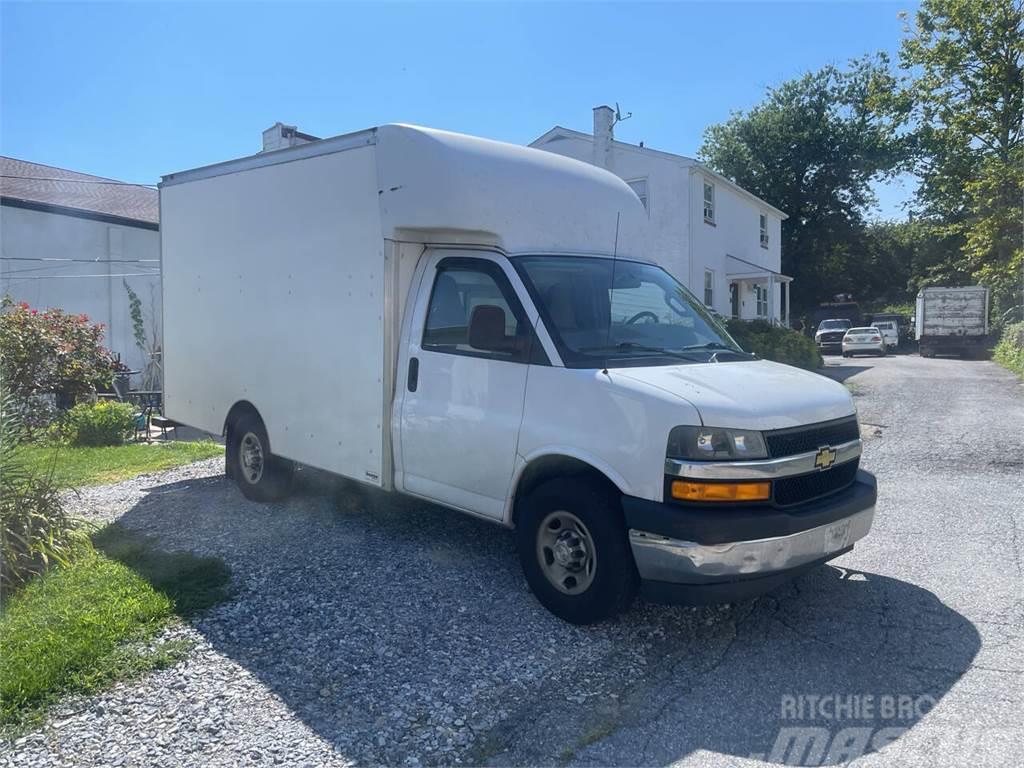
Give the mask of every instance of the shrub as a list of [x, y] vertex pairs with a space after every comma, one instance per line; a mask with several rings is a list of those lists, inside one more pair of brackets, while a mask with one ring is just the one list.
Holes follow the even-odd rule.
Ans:
[[103, 325], [91, 323], [86, 315], [70, 315], [59, 309], [37, 310], [23, 302], [16, 304], [7, 296], [0, 303], [0, 378], [4, 379], [6, 390], [16, 399], [20, 410], [27, 415], [26, 428], [40, 427], [41, 420], [33, 417], [44, 395], [54, 395], [62, 408], [99, 388], [110, 386], [113, 372], [113, 357], [103, 345]]
[[1019, 374], [1024, 375], [1024, 321], [1005, 326], [1000, 342], [994, 349], [993, 359], [1005, 367]]
[[8, 394], [0, 394], [0, 596], [19, 587], [54, 563], [67, 564], [84, 541], [86, 533], [66, 513], [57, 487], [52, 478], [52, 465], [43, 471], [31, 467], [22, 461], [21, 450], [25, 440], [24, 428], [14, 408], [14, 398]]
[[744, 350], [754, 353], [762, 358], [806, 369], [813, 370], [823, 365], [822, 359], [818, 353], [813, 340], [795, 331], [772, 325], [764, 320], [745, 321], [732, 319], [728, 321], [727, 328], [730, 334]]
[[81, 446], [109, 446], [122, 444], [134, 433], [136, 410], [132, 404], [114, 401], [101, 400], [94, 403], [80, 403], [69, 410], [61, 426], [61, 433], [71, 444]]

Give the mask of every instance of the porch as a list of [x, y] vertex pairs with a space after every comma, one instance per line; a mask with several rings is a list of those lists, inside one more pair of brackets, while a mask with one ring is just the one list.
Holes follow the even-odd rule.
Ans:
[[727, 269], [726, 276], [728, 284], [730, 304], [730, 314], [732, 318], [747, 320], [764, 319], [775, 325], [790, 326], [790, 284], [794, 278], [732, 256], [727, 256]]

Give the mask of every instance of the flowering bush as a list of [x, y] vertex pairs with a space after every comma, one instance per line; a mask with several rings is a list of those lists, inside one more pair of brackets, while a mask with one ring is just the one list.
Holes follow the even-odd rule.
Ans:
[[102, 400], [95, 403], [79, 403], [69, 410], [61, 424], [60, 432], [72, 445], [89, 446], [121, 445], [134, 433], [136, 409], [133, 404]]
[[7, 296], [0, 303], [0, 374], [9, 393], [19, 401], [31, 419], [32, 405], [43, 395], [55, 395], [59, 403], [69, 404], [101, 387], [110, 387], [113, 370], [113, 356], [103, 345], [103, 325], [91, 323], [86, 315], [70, 315], [59, 309], [37, 310], [24, 303], [15, 303]]

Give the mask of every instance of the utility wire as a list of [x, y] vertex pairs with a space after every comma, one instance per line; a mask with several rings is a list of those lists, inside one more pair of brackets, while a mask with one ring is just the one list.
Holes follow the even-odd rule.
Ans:
[[90, 278], [104, 278], [125, 277], [148, 276], [159, 276], [159, 272], [154, 271], [152, 272], [122, 273], [108, 274], [104, 273], [98, 274], [74, 275], [33, 275], [22, 277], [17, 277], [9, 281], [12, 283], [28, 280], [67, 279]]
[[0, 257], [0, 261], [19, 261], [42, 262], [73, 263], [92, 263], [96, 264], [105, 263], [158, 263], [160, 259], [105, 259], [101, 258], [91, 259], [59, 258], [55, 257]]

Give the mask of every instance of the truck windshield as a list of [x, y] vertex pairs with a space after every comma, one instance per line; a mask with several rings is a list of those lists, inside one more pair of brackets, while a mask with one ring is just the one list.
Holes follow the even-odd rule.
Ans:
[[849, 321], [843, 320], [824, 320], [819, 326], [819, 330], [845, 330], [849, 328], [851, 324]]
[[725, 330], [681, 284], [659, 267], [627, 260], [590, 257], [523, 256], [513, 259], [566, 365], [570, 367], [590, 367], [675, 364], [681, 362], [723, 362], [749, 359]]

